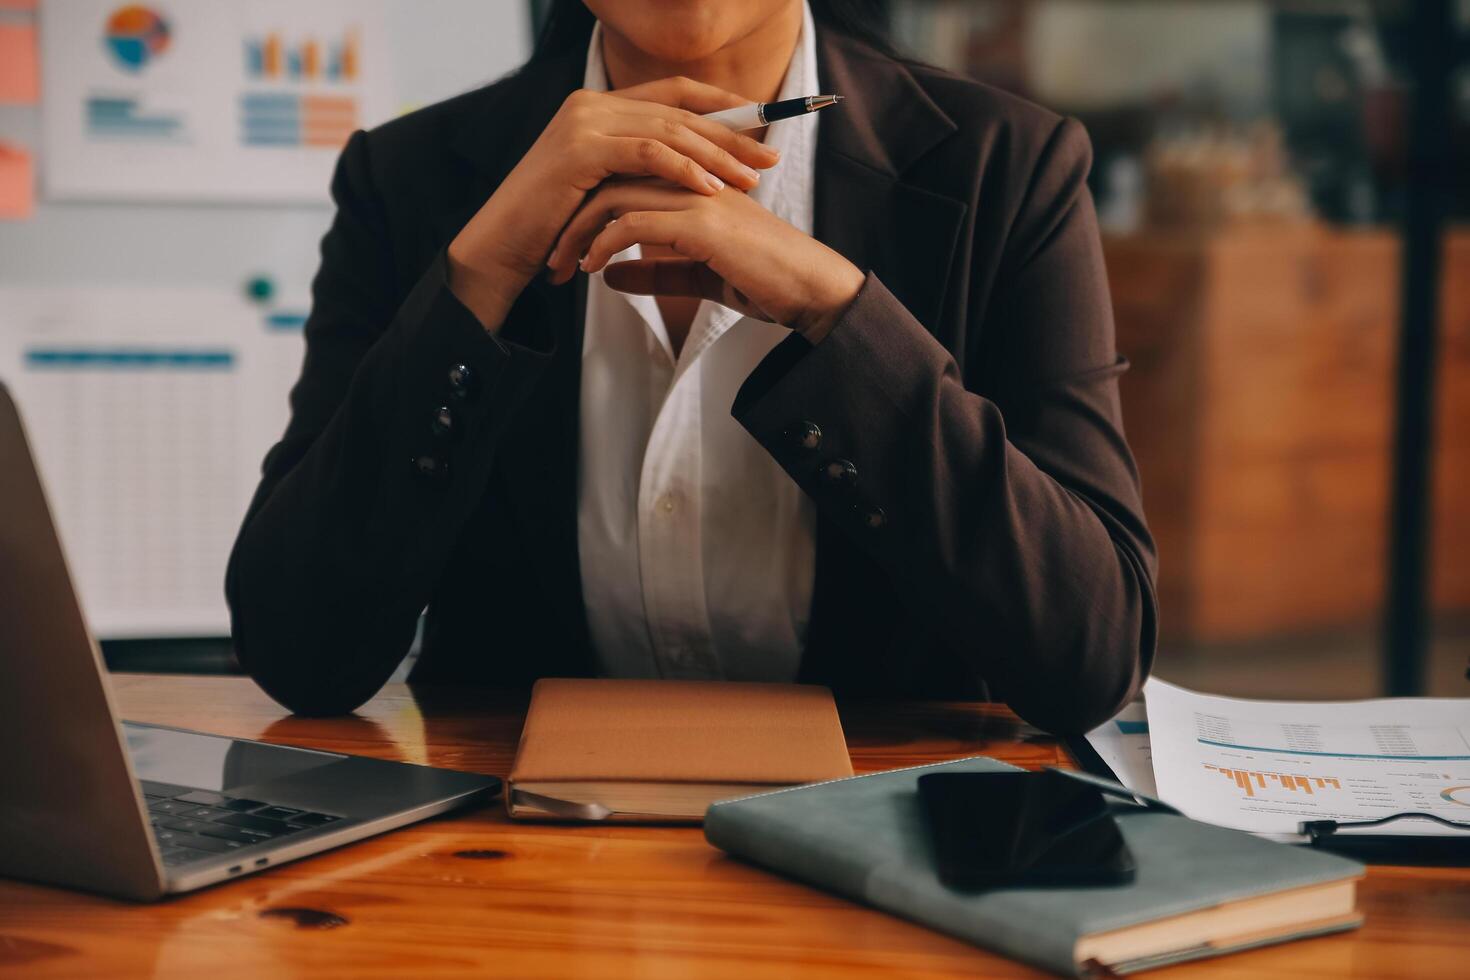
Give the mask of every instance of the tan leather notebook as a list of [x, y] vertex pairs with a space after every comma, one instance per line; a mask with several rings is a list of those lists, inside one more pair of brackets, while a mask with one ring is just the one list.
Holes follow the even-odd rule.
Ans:
[[506, 794], [510, 815], [516, 818], [700, 822], [711, 802], [781, 787], [851, 776], [851, 763], [831, 692], [825, 687], [760, 683], [556, 678], [536, 682]]

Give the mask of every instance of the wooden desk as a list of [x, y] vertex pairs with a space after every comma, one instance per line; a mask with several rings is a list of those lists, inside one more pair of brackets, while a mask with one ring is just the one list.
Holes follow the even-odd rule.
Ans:
[[[740, 864], [707, 845], [697, 829], [514, 825], [497, 806], [424, 824], [185, 897], [146, 907], [36, 886], [0, 881], [0, 977], [160, 977], [548, 977], [1016, 977], [1042, 974], [928, 930]], [[116, 676], [117, 697], [126, 718], [345, 752], [501, 774], [509, 769], [525, 703], [503, 695], [390, 687], [354, 718], [321, 721], [291, 718], [243, 678]], [[1470, 870], [1373, 869], [1361, 891], [1368, 924], [1358, 932], [1245, 953], [1156, 975], [1463, 978], [1470, 969]], [[1067, 762], [1059, 745], [994, 705], [847, 705], [842, 712], [856, 769], [867, 772], [981, 753], [1030, 767]]]

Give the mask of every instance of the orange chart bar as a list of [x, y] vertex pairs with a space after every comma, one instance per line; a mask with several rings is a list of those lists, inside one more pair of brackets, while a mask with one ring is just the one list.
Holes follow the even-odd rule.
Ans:
[[1205, 768], [1215, 771], [1235, 782], [1236, 786], [1248, 797], [1254, 797], [1256, 789], [1264, 789], [1272, 785], [1278, 785], [1285, 790], [1313, 795], [1317, 789], [1342, 789], [1340, 782], [1336, 777], [1318, 777], [1228, 768], [1205, 764]]
[[273, 33], [267, 36], [264, 43], [262, 60], [263, 76], [269, 79], [275, 79], [281, 77], [282, 61], [282, 44], [279, 35]]
[[348, 35], [342, 51], [340, 70], [342, 79], [346, 81], [353, 81], [357, 78], [360, 59], [358, 50], [359, 44], [357, 33], [353, 30]]
[[318, 46], [316, 40], [308, 40], [302, 44], [301, 57], [301, 72], [303, 77], [309, 80], [316, 79], [320, 70], [320, 60]]

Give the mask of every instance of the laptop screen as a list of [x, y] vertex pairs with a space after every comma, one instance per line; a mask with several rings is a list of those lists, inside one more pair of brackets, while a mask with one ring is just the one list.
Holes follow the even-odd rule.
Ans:
[[344, 759], [342, 755], [299, 749], [273, 746], [221, 737], [125, 723], [124, 732], [137, 776], [141, 779], [222, 792], [288, 776]]

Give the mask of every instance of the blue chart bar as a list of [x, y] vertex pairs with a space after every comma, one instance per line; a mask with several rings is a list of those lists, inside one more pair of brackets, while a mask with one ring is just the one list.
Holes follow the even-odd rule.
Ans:
[[25, 364], [32, 369], [73, 370], [100, 369], [106, 370], [129, 369], [154, 370], [203, 370], [210, 371], [231, 370], [236, 363], [233, 351], [222, 349], [60, 348], [33, 348], [25, 352]]
[[296, 312], [277, 312], [269, 314], [266, 318], [266, 326], [269, 330], [286, 332], [303, 329], [307, 320], [307, 314]]
[[149, 116], [140, 114], [138, 100], [127, 98], [93, 97], [87, 99], [86, 106], [88, 131], [90, 135], [110, 138], [173, 139], [181, 136], [182, 120], [176, 116], [164, 115]]
[[1116, 724], [1122, 734], [1127, 735], [1132, 735], [1149, 734], [1148, 721], [1117, 720]]
[[300, 97], [294, 94], [260, 93], [246, 93], [242, 98], [243, 124], [243, 141], [249, 145], [296, 146], [302, 144], [302, 110]]
[[261, 41], [257, 39], [246, 39], [245, 44], [245, 56], [247, 76], [253, 79], [262, 77], [265, 73], [265, 62], [263, 46]]

